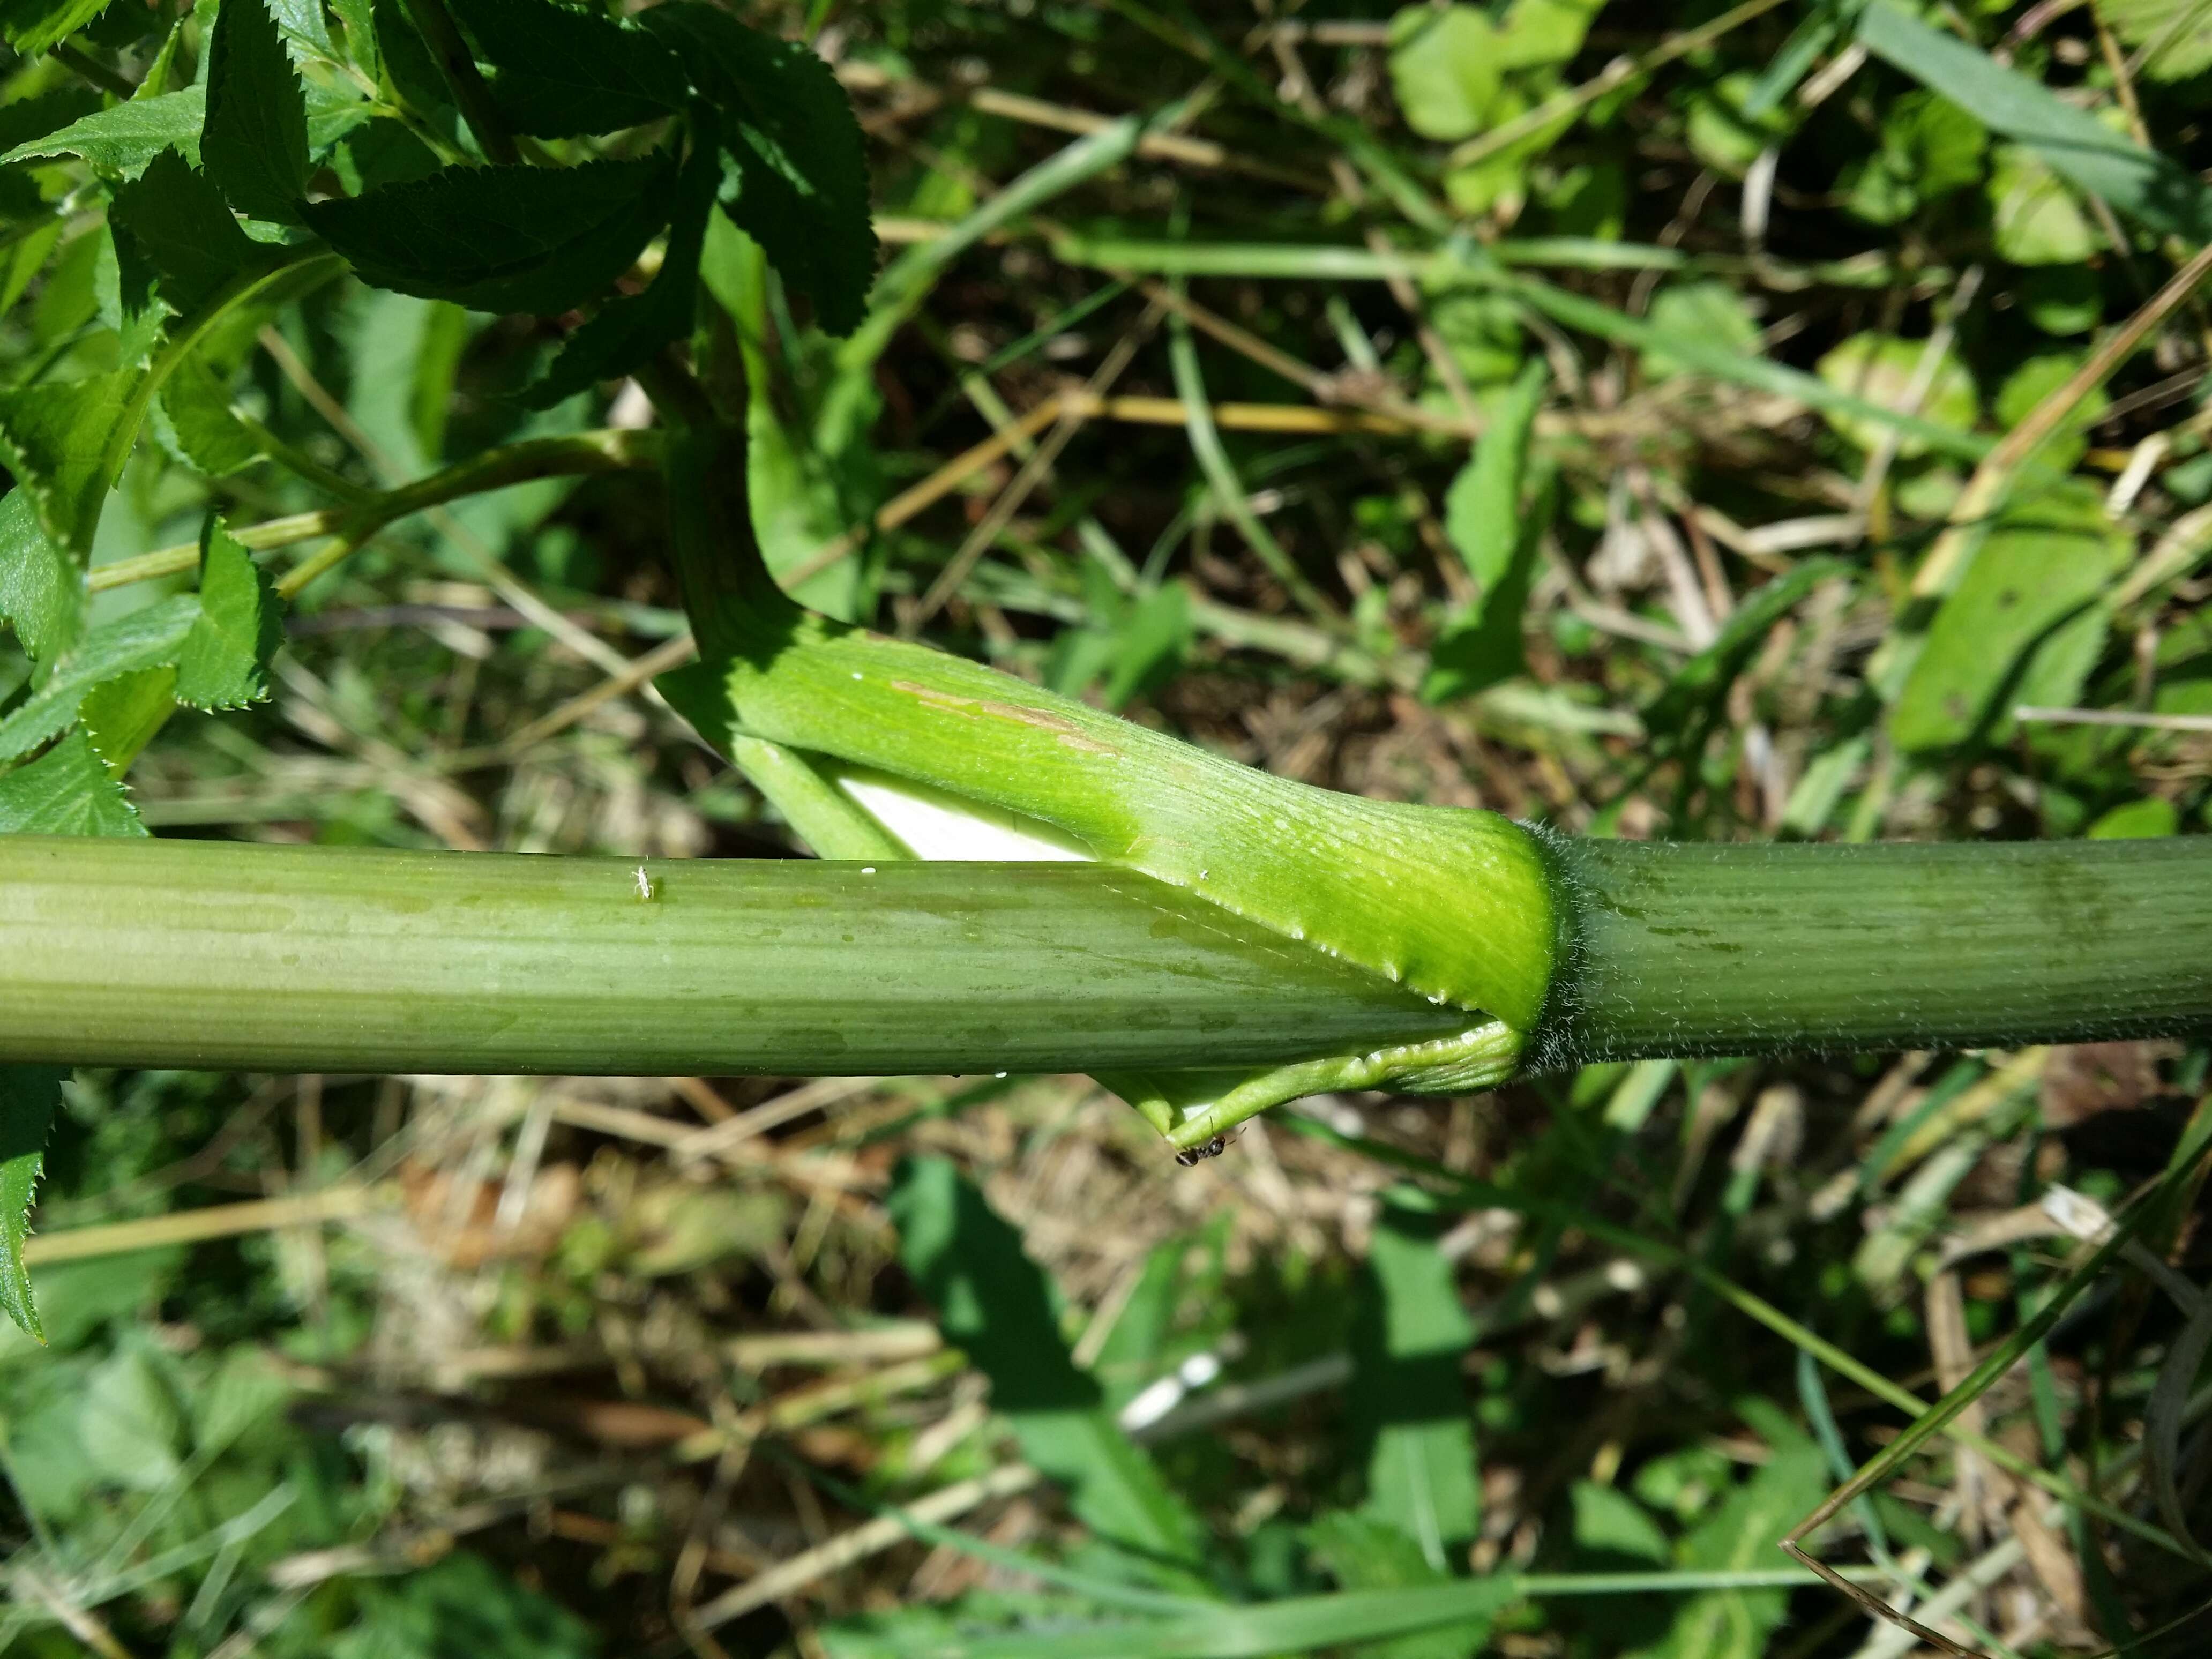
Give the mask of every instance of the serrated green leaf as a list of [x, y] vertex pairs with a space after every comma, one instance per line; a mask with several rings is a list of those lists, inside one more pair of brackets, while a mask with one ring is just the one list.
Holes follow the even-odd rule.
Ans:
[[[2002, 714], [2000, 696], [2019, 677], [2033, 672], [2032, 653], [2055, 648], [2072, 655], [2081, 644], [2069, 632], [2129, 556], [2129, 541], [2108, 521], [2097, 493], [2085, 486], [2069, 483], [2007, 511], [1989, 532], [1955, 590], [1945, 599], [1890, 717], [1890, 736], [1900, 749], [1917, 753], [1964, 744]], [[2101, 640], [2101, 624], [2094, 617], [2094, 640]]]
[[648, 239], [666, 220], [673, 174], [665, 158], [592, 162], [565, 169], [514, 167], [452, 167], [416, 182], [391, 185], [361, 197], [310, 204], [307, 221], [373, 285], [487, 311], [556, 313], [592, 300], [632, 263]]
[[965, 1352], [992, 1383], [992, 1407], [1008, 1419], [1026, 1457], [1048, 1476], [1067, 1486], [1075, 1513], [1100, 1534], [1157, 1559], [1188, 1563], [1199, 1557], [1201, 1538], [1197, 1522], [1166, 1487], [1153, 1464], [1106, 1413], [1096, 1381], [1076, 1367], [1061, 1335], [1046, 1277], [1022, 1249], [1019, 1237], [947, 1160], [927, 1157], [902, 1162], [886, 1204], [900, 1232], [900, 1261], [936, 1306], [945, 1339]]
[[0, 155], [56, 132], [102, 107], [100, 97], [88, 88], [67, 87], [0, 105]]
[[211, 478], [225, 476], [259, 459], [262, 447], [232, 410], [229, 396], [201, 354], [194, 351], [179, 360], [163, 385], [158, 406], [156, 434], [187, 464]]
[[458, 136], [459, 124], [447, 87], [428, 46], [407, 16], [402, 0], [371, 0], [373, 37], [384, 76], [408, 106], [441, 117], [450, 136]]
[[202, 709], [236, 708], [266, 698], [268, 664], [282, 638], [283, 602], [243, 544], [229, 534], [221, 518], [210, 515], [203, 531], [199, 614], [183, 644], [177, 662], [176, 696], [180, 702]]
[[88, 739], [115, 779], [123, 779], [132, 762], [176, 709], [177, 670], [171, 665], [160, 665], [115, 677], [92, 688], [80, 704], [79, 719]]
[[125, 369], [82, 380], [0, 389], [0, 458], [18, 477], [19, 493], [27, 494], [46, 535], [80, 561], [88, 559], [94, 534], [119, 458], [111, 455], [118, 418], [138, 376], [135, 370]]
[[23, 755], [67, 729], [76, 719], [84, 696], [94, 686], [118, 675], [175, 662], [200, 613], [199, 601], [191, 596], [177, 596], [96, 628], [57, 664], [46, 680], [0, 723], [0, 760]]
[[2200, 243], [2212, 239], [2212, 189], [2178, 161], [2144, 148], [2025, 74], [1998, 64], [1990, 56], [1881, 0], [1875, 0], [1860, 14], [1859, 40], [1876, 56], [1957, 104], [1994, 132], [2031, 148], [2054, 172], [2154, 229]]
[[49, 662], [71, 648], [82, 634], [86, 592], [83, 570], [48, 537], [40, 523], [29, 493], [19, 488], [0, 501], [0, 615], [34, 661]]
[[324, 13], [322, 0], [268, 0], [269, 9], [280, 32], [323, 57], [335, 57], [335, 49]]
[[296, 222], [307, 178], [308, 153], [305, 104], [299, 80], [275, 19], [262, 0], [222, 0], [211, 34], [206, 77], [206, 113], [200, 158], [209, 177], [234, 207], [252, 217], [283, 222]]
[[1375, 1227], [1368, 1265], [1369, 1289], [1357, 1304], [1352, 1335], [1355, 1445], [1367, 1464], [1368, 1494], [1359, 1513], [1402, 1531], [1438, 1574], [1477, 1530], [1479, 1500], [1471, 1413], [1461, 1376], [1461, 1360], [1473, 1340], [1474, 1328], [1457, 1295], [1451, 1264], [1436, 1248], [1437, 1227], [1431, 1218], [1386, 1210]]
[[42, 54], [100, 15], [110, 0], [0, 0], [0, 33], [15, 50], [27, 57]]
[[[27, 1066], [0, 1066], [0, 1308], [21, 1328], [42, 1344], [46, 1340], [23, 1257], [30, 1206], [43, 1166], [43, 1154], [67, 1073], [57, 1068]], [[4, 791], [7, 780], [0, 777], [0, 791]]]
[[726, 185], [722, 201], [732, 221], [757, 241], [787, 285], [811, 297], [818, 325], [831, 335], [849, 335], [862, 318], [878, 259], [863, 139], [849, 103], [829, 67], [806, 46], [759, 33], [702, 0], [668, 0], [644, 14], [641, 21], [678, 52], [698, 90], [720, 112], [722, 143], [735, 171], [734, 193]]
[[82, 733], [72, 733], [34, 761], [0, 775], [0, 834], [125, 836], [147, 834], [125, 792]]
[[545, 0], [453, 0], [453, 11], [477, 48], [477, 57], [492, 67], [491, 87], [498, 106], [514, 131], [550, 138], [605, 133], [658, 119], [684, 107], [689, 92], [682, 64], [658, 39], [635, 26]]
[[644, 293], [612, 298], [572, 334], [542, 376], [526, 388], [521, 400], [531, 408], [550, 408], [600, 381], [628, 374], [660, 349], [689, 332], [694, 319], [702, 249], [720, 178], [720, 164], [712, 154], [701, 150], [686, 161], [678, 182], [672, 231], [660, 270]]
[[198, 164], [206, 105], [205, 88], [196, 86], [149, 98], [130, 100], [86, 116], [44, 136], [19, 143], [0, 156], [0, 165], [72, 155], [128, 179], [137, 177], [156, 155], [167, 149], [176, 149], [190, 162]]
[[138, 179], [117, 190], [108, 217], [126, 287], [153, 283], [170, 307], [179, 313], [190, 312], [212, 296], [223, 283], [254, 260], [258, 249], [238, 226], [222, 197], [204, 173], [191, 169], [173, 149], [154, 158]]

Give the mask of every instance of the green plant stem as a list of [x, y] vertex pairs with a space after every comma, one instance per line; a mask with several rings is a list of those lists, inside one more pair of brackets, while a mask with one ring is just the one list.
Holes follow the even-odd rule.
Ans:
[[0, 836], [0, 1060], [287, 1071], [618, 1074], [881, 1074], [1265, 1064], [1328, 1052], [1365, 1039], [1419, 1040], [1455, 1030], [1464, 1018], [1146, 878], [1100, 866], [647, 860], [267, 847], [214, 842]]
[[1736, 1054], [1789, 1049], [1971, 1046], [2119, 1038], [2212, 1029], [2212, 836], [2150, 841], [1852, 846], [1654, 844], [1548, 839], [1569, 915], [1561, 972], [1534, 1047], [1538, 1066], [1661, 1054]]
[[455, 21], [441, 0], [402, 0], [404, 9], [428, 45], [458, 106], [487, 158], [496, 164], [510, 166], [521, 162], [518, 146]]
[[[329, 534], [359, 544], [398, 520], [461, 498], [536, 480], [652, 467], [659, 459], [659, 434], [611, 428], [521, 441], [483, 452], [449, 468], [351, 504], [278, 518], [234, 530], [236, 539], [254, 551], [271, 550]], [[200, 550], [194, 541], [101, 565], [90, 573], [88, 586], [94, 592], [198, 569]]]
[[[623, 860], [59, 838], [0, 837], [0, 1060], [275, 1070], [792, 1074], [1216, 1067], [1267, 1064], [1444, 1035], [1464, 1017], [1148, 877], [1099, 865]], [[1547, 843], [1570, 901], [1566, 967], [1536, 1041], [1535, 1062], [1784, 1048], [1961, 1045], [2168, 1033], [2212, 1026], [2212, 838], [2138, 842], [1840, 848]]]

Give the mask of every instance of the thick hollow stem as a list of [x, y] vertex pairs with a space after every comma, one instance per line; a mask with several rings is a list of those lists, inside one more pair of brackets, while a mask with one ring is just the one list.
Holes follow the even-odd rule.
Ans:
[[1596, 1059], [1824, 1048], [1956, 1046], [2115, 1038], [2212, 1030], [2212, 836], [2154, 841], [1860, 846], [1653, 844], [1553, 839], [1547, 842], [1566, 911], [1561, 970], [1532, 1057], [1552, 1068]]
[[1310, 1058], [1365, 1042], [1421, 1041], [1455, 1030], [1465, 1018], [1143, 876], [1093, 865], [635, 860], [67, 838], [0, 837], [0, 1060], [263, 1070], [664, 1074], [851, 1074], [1261, 1065]]

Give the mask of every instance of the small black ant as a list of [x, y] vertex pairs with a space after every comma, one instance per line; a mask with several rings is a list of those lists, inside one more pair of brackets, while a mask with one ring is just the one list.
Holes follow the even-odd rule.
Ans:
[[[1182, 1150], [1176, 1153], [1176, 1162], [1182, 1167], [1193, 1167], [1201, 1162], [1222, 1155], [1233, 1142], [1233, 1139], [1217, 1133], [1203, 1145]], [[1242, 1139], [1241, 1132], [1235, 1139]]]

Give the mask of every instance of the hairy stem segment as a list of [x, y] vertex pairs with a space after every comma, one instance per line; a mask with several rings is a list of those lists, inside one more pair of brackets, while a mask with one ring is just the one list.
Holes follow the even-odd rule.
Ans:
[[0, 1061], [281, 1071], [617, 1074], [889, 1074], [1292, 1063], [1363, 1042], [1419, 1042], [1456, 1028], [1454, 1012], [1139, 874], [1097, 865], [621, 860], [0, 836]]
[[1805, 1049], [1972, 1046], [2105, 1039], [2212, 1030], [2212, 836], [2148, 841], [1872, 845], [1724, 845], [1581, 841], [1545, 837], [1563, 915], [1560, 968], [1528, 1059], [1530, 1069], [1552, 1069], [1601, 1059]]

